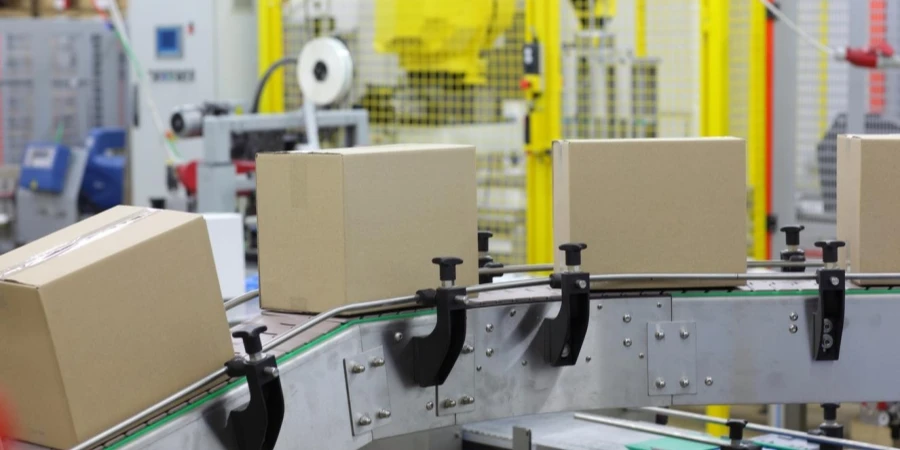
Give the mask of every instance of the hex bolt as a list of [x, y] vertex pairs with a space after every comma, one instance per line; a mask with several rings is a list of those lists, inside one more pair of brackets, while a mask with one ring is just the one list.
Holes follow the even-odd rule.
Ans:
[[623, 341], [623, 345], [626, 347], [630, 347], [632, 344], [632, 340], [629, 338], [625, 338]]
[[823, 337], [822, 346], [825, 350], [830, 349], [833, 345], [833, 339], [831, 335], [829, 334], [824, 334]]
[[591, 356], [587, 356], [585, 359], [586, 362], [590, 362], [592, 359], [592, 357]]
[[790, 333], [792, 334], [797, 333], [798, 329], [797, 325], [793, 324], [791, 324], [789, 328]]
[[565, 344], [562, 350], [561, 351], [561, 357], [565, 358], [569, 356], [570, 352], [570, 348], [568, 344]]
[[576, 286], [580, 289], [585, 289], [587, 286], [587, 282], [584, 280], [577, 280], [576, 282]]
[[644, 359], [645, 356], [643, 352], [639, 353], [639, 359]]
[[680, 385], [682, 388], [686, 388], [689, 387], [690, 383], [689, 379], [685, 378], [682, 378], [680, 381]]
[[797, 313], [795, 312], [791, 312], [789, 317], [791, 321], [797, 321], [799, 317]]
[[394, 338], [395, 342], [401, 342], [404, 336], [403, 333], [399, 332], [397, 332], [394, 334]]
[[474, 351], [474, 347], [473, 346], [469, 344], [465, 344], [462, 349], [462, 353], [464, 354], [468, 354], [473, 352]]
[[602, 303], [597, 303], [597, 308], [598, 310], [602, 310], [603, 306]]
[[655, 384], [658, 389], [662, 389], [666, 387], [666, 383], [664, 379], [660, 378], [658, 378], [655, 383]]
[[711, 377], [706, 377], [704, 381], [705, 385], [708, 386], [712, 386], [713, 384], [713, 378]]
[[515, 316], [517, 312], [516, 309], [511, 309], [509, 313], [510, 318]]
[[662, 308], [662, 306], [663, 306], [661, 302], [657, 302], [656, 306], [658, 307], [656, 308]]
[[433, 410], [434, 406], [434, 402], [430, 401], [428, 402], [427, 402], [425, 406], [426, 410]]
[[480, 371], [482, 370], [482, 366], [478, 365], [477, 367], [476, 365], [476, 371]]
[[623, 322], [628, 323], [630, 323], [632, 319], [631, 315], [629, 314], [625, 314], [623, 317]]
[[494, 353], [494, 350], [491, 348], [487, 348], [485, 353], [487, 357], [491, 357]]
[[527, 366], [528, 363], [527, 360], [522, 360], [521, 365], [523, 366]]
[[457, 405], [457, 401], [452, 399], [445, 399], [443, 402], [443, 407], [445, 408], [449, 408], [456, 407]]
[[658, 340], [662, 340], [665, 338], [665, 334], [664, 331], [660, 330], [657, 330], [655, 333], [655, 338]]
[[392, 414], [391, 414], [390, 410], [382, 409], [377, 412], [377, 418], [381, 419], [385, 419], [390, 418]]
[[680, 334], [681, 339], [688, 339], [689, 335], [690, 337], [690, 332], [686, 329], [681, 329], [679, 334]]
[[385, 361], [382, 357], [377, 357], [372, 359], [371, 364], [372, 367], [381, 367], [385, 365]]
[[353, 364], [351, 368], [351, 372], [355, 374], [360, 374], [364, 372], [365, 372], [366, 368], [365, 366], [358, 364]]
[[491, 332], [495, 329], [494, 328], [493, 324], [489, 323], [485, 326], [486, 332]]
[[279, 375], [279, 371], [277, 367], [268, 367], [264, 369], [264, 373], [270, 376], [274, 377], [278, 377]]
[[372, 421], [370, 417], [366, 415], [364, 415], [358, 419], [358, 425], [363, 426], [367, 426], [372, 424]]
[[464, 395], [458, 402], [462, 405], [470, 405], [474, 403], [475, 401], [474, 397], [468, 395]]
[[832, 285], [834, 286], [838, 286], [840, 282], [839, 278], [837, 277], [831, 277], [830, 280]]
[[825, 333], [829, 333], [831, 332], [833, 328], [833, 324], [831, 320], [827, 318], [823, 320], [823, 332]]

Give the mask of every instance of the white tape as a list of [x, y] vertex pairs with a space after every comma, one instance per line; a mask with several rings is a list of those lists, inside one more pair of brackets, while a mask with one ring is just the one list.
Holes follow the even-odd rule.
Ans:
[[298, 68], [297, 73], [299, 85], [305, 101], [310, 100], [318, 106], [324, 106], [338, 101], [348, 93], [352, 85], [353, 69], [353, 63], [349, 50], [340, 40], [329, 37], [323, 37], [312, 40], [305, 45], [298, 58]]

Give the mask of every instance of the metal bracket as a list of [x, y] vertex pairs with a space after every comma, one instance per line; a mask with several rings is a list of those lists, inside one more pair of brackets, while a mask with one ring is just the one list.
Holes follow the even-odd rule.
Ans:
[[697, 393], [696, 360], [696, 324], [692, 322], [650, 322], [647, 329], [648, 349], [648, 387], [650, 396], [667, 395], [692, 395]]
[[817, 361], [835, 361], [839, 359], [844, 322], [845, 304], [845, 271], [841, 269], [822, 269], [817, 274], [817, 280], [819, 288], [816, 309], [813, 315], [814, 322], [813, 327], [813, 359]]
[[468, 335], [453, 370], [444, 383], [436, 388], [437, 416], [444, 416], [474, 411], [476, 407], [475, 382], [475, 359], [474, 344], [475, 340], [473, 335]]
[[541, 325], [541, 333], [544, 337], [545, 343], [545, 360], [554, 367], [575, 365], [585, 338], [590, 318], [590, 291], [589, 274], [580, 272], [569, 273], [555, 274], [551, 277], [551, 286], [561, 288], [561, 304], [560, 309], [556, 317], [551, 319], [545, 319]]
[[435, 327], [429, 335], [421, 337], [413, 337], [411, 341], [414, 356], [413, 377], [420, 387], [439, 386], [445, 382], [462, 350], [466, 337], [466, 331], [467, 313], [464, 304], [457, 301], [457, 297], [465, 299], [466, 293], [465, 287], [452, 286], [418, 291], [417, 295], [425, 305], [434, 305], [436, 312], [436, 320]]
[[532, 450], [532, 433], [530, 429], [516, 426], [513, 427], [512, 446], [512, 450]]
[[391, 409], [383, 347], [380, 346], [344, 360], [345, 379], [350, 409], [350, 417], [353, 434], [355, 436], [369, 432], [376, 428], [391, 423]]

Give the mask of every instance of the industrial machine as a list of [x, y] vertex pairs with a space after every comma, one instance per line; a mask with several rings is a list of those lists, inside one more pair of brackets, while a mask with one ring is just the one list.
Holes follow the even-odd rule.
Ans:
[[[488, 267], [489, 255], [481, 253], [481, 285], [455, 286], [457, 258], [435, 258], [436, 287], [402, 297], [347, 305], [316, 315], [264, 312], [235, 329], [237, 359], [75, 448], [150, 449], [196, 448], [213, 449], [485, 449], [686, 448], [684, 440], [707, 444], [704, 448], [745, 449], [774, 445], [779, 449], [846, 448], [881, 450], [888, 448], [843, 439], [843, 426], [835, 421], [836, 402], [900, 397], [894, 375], [900, 371], [900, 348], [892, 344], [896, 320], [900, 320], [900, 301], [892, 289], [857, 289], [854, 280], [897, 279], [898, 273], [849, 273], [836, 267], [838, 241], [822, 241], [823, 261], [801, 261], [790, 252], [790, 259], [758, 262], [747, 267], [782, 267], [788, 270], [723, 274], [590, 274], [580, 270], [582, 243], [564, 244], [566, 269], [551, 276], [492, 282], [501, 273], [547, 270], [547, 265]], [[705, 417], [687, 417], [729, 425], [727, 439], [658, 426], [669, 416], [686, 414], [657, 408], [677, 405], [796, 403], [826, 403], [825, 422], [815, 434]], [[590, 282], [624, 280], [711, 280], [724, 278], [748, 280], [741, 288], [639, 292], [591, 292]], [[657, 424], [572, 412], [609, 407], [647, 408], [641, 412]], [[255, 290], [225, 303], [228, 310], [260, 295]], [[781, 436], [746, 439], [745, 429]], [[874, 354], [880, 361], [879, 371], [867, 366]]]
[[[136, 0], [128, 3], [128, 32], [133, 44], [134, 54], [147, 74], [140, 80], [135, 73], [132, 77], [133, 83], [147, 83], [146, 90], [135, 89], [134, 110], [130, 147], [130, 204], [149, 206], [152, 199], [165, 198], [169, 195], [168, 173], [171, 162], [196, 160], [204, 153], [200, 140], [177, 141], [172, 144], [179, 154], [173, 156], [164, 137], [165, 130], [159, 130], [154, 122], [152, 101], [160, 112], [166, 113], [183, 104], [200, 104], [207, 101], [241, 103], [252, 97], [257, 74], [256, 63], [257, 46], [254, 2], [247, 0], [224, 1], [206, 0], [185, 2], [177, 0]], [[150, 98], [143, 98], [142, 92], [149, 92]]]
[[20, 167], [19, 182], [15, 197], [15, 244], [22, 245], [77, 222], [86, 216], [100, 212], [122, 203], [126, 162], [124, 152], [126, 137], [125, 129], [101, 128], [93, 130], [85, 140], [83, 148], [52, 144], [33, 143], [26, 148]]

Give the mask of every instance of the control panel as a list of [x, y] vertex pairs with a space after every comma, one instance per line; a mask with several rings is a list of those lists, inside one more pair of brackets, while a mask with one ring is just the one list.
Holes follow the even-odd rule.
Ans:
[[24, 189], [57, 194], [63, 192], [71, 152], [69, 148], [61, 145], [49, 144], [30, 144], [25, 150], [21, 166], [19, 186]]

